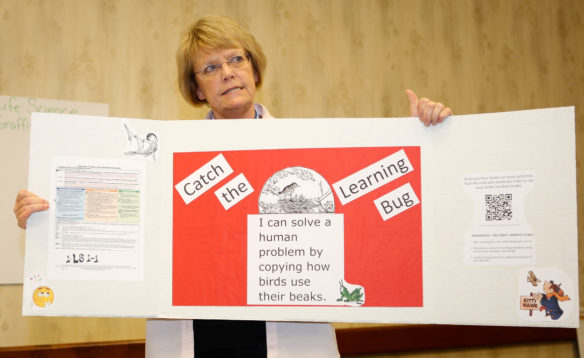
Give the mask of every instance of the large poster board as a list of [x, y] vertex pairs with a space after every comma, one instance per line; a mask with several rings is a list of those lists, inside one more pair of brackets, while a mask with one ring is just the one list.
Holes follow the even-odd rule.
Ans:
[[442, 323], [574, 327], [578, 325], [576, 195], [574, 137], [574, 108], [563, 108], [452, 117], [440, 127], [424, 128], [415, 118], [299, 119], [208, 121], [168, 121], [34, 114], [31, 147], [30, 189], [54, 203], [49, 211], [32, 216], [28, 228], [23, 313], [29, 315], [63, 315], [414, 323]]
[[0, 160], [2, 164], [2, 185], [0, 189], [0, 226], [1, 230], [0, 269], [0, 284], [22, 284], [24, 255], [24, 231], [17, 227], [13, 211], [14, 201], [19, 190], [27, 186], [28, 159], [29, 155], [30, 116], [32, 112], [99, 115], [106, 116], [109, 112], [107, 104], [36, 98], [32, 97], [0, 96]]

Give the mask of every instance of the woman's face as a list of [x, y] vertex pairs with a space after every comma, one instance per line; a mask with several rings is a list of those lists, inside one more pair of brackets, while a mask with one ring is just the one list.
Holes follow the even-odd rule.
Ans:
[[[250, 60], [246, 56], [244, 48], [233, 48], [225, 49], [217, 48], [215, 49], [201, 49], [197, 51], [194, 63], [194, 69], [198, 86], [197, 97], [201, 100], [206, 100], [214, 112], [215, 118], [221, 119], [254, 118], [254, 104], [257, 76], [254, 71]], [[236, 56], [243, 56], [245, 62], [238, 66], [232, 66], [226, 62]], [[211, 65], [218, 65], [218, 70], [210, 74], [200, 71]]]

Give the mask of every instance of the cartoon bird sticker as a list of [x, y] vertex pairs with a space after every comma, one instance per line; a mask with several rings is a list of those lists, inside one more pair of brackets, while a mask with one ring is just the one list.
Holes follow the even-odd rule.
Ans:
[[54, 300], [54, 293], [50, 287], [44, 286], [39, 286], [34, 290], [33, 295], [33, 301], [36, 306], [43, 308], [52, 304]]
[[531, 283], [534, 287], [536, 287], [540, 281], [535, 275], [533, 271], [529, 271], [528, 274], [527, 278], [527, 282]]

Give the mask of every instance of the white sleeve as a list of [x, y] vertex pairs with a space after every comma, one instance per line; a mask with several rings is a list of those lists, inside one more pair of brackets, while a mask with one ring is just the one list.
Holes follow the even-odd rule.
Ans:
[[301, 323], [279, 322], [266, 322], [267, 343], [268, 351], [268, 358], [339, 358], [339, 354], [336, 339], [335, 331], [332, 325], [328, 323]]
[[194, 358], [194, 346], [193, 325], [192, 320], [157, 320], [151, 319], [146, 321], [146, 358]]

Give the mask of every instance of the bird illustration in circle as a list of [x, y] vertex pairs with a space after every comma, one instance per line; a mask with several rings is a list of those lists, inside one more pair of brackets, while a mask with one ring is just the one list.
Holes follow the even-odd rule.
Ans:
[[296, 182], [291, 182], [293, 183], [289, 184], [283, 188], [279, 193], [278, 191], [278, 195], [282, 196], [285, 198], [289, 198], [293, 193], [299, 186]]

